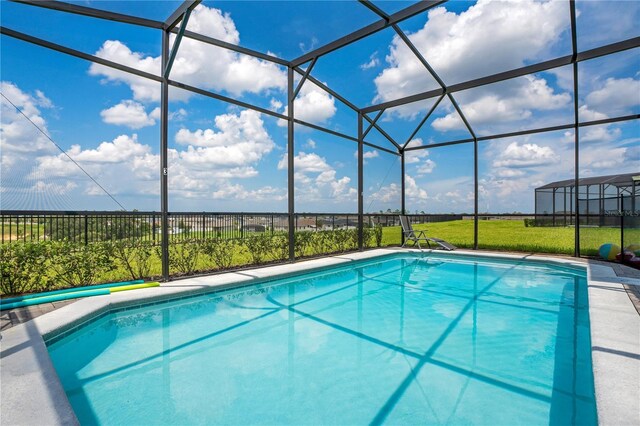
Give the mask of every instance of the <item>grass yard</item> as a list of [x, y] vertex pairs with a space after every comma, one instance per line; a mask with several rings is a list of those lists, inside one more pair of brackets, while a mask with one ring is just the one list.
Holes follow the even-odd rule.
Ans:
[[[561, 254], [573, 255], [575, 227], [525, 227], [523, 220], [491, 220], [479, 222], [478, 236], [480, 249], [484, 249]], [[443, 239], [461, 248], [473, 248], [473, 220], [460, 220], [456, 221], [414, 225], [415, 230], [427, 230], [427, 235]], [[581, 230], [581, 255], [596, 256], [599, 245], [610, 242], [620, 245], [620, 228], [583, 228]], [[400, 238], [400, 227], [384, 228], [383, 245], [397, 244]], [[640, 242], [640, 229], [627, 229], [625, 233], [627, 242]]]

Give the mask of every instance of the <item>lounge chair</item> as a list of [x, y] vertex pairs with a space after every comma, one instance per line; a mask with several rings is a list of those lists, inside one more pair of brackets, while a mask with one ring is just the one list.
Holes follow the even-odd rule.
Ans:
[[433, 242], [445, 250], [455, 250], [457, 247], [441, 239], [428, 237], [426, 235], [426, 230], [421, 230], [417, 231], [413, 230], [410, 220], [407, 215], [399, 215], [400, 221], [402, 226], [403, 234], [405, 240], [402, 246], [403, 248], [409, 242], [413, 242], [414, 247], [417, 245], [420, 250], [422, 250], [420, 243], [422, 241], [426, 242], [429, 248], [431, 248], [431, 243]]

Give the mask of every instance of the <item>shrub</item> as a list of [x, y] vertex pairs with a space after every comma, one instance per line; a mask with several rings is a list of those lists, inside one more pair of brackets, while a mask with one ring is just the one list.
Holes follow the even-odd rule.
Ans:
[[[353, 250], [358, 248], [358, 230], [357, 228], [355, 229], [347, 229], [346, 232], [346, 237], [345, 251], [348, 250]], [[364, 237], [364, 233], [363, 236]]]
[[311, 245], [314, 237], [314, 233], [309, 231], [304, 231], [300, 232], [296, 232], [294, 236], [295, 238], [294, 243], [295, 257], [302, 257], [306, 254], [307, 250]]
[[138, 279], [145, 278], [150, 276], [151, 260], [153, 253], [153, 243], [150, 241], [139, 240], [133, 241], [123, 240], [119, 240], [113, 243], [113, 256], [118, 263], [128, 271], [132, 279]]
[[264, 234], [255, 234], [244, 240], [244, 244], [247, 249], [251, 259], [252, 263], [259, 264], [263, 262], [266, 255], [270, 250], [271, 244], [271, 236]]
[[273, 234], [269, 240], [269, 251], [274, 261], [275, 260], [281, 260], [288, 259], [289, 255], [289, 247], [288, 234]]
[[[177, 242], [170, 242], [169, 247], [169, 264], [170, 268], [174, 268], [179, 272], [186, 275], [191, 275], [195, 270], [201, 249], [201, 244], [199, 240], [195, 239], [187, 239]], [[156, 247], [159, 257], [162, 257], [161, 251], [161, 247]]]
[[11, 295], [29, 292], [44, 291], [48, 289], [51, 283], [46, 274], [46, 264], [50, 254], [49, 248], [49, 243], [43, 242], [27, 242], [25, 243], [18, 242], [0, 245], [0, 289], [4, 295]]
[[316, 255], [320, 253], [322, 253], [323, 247], [323, 236], [326, 231], [318, 231], [314, 232], [309, 242], [309, 246], [311, 250], [311, 255]]
[[237, 241], [230, 239], [207, 239], [202, 242], [202, 252], [220, 269], [229, 269], [233, 263], [233, 256], [238, 247]]
[[333, 243], [333, 231], [320, 231], [314, 233], [310, 244], [314, 255], [321, 254], [332, 251]]
[[374, 231], [375, 243], [377, 247], [381, 247], [382, 246], [383, 232], [383, 227], [380, 225], [376, 225], [374, 229]]
[[375, 228], [365, 227], [363, 229], [363, 246], [369, 248], [373, 247], [374, 245], [373, 236], [374, 238]]
[[65, 240], [51, 242], [51, 269], [54, 271], [55, 279], [61, 281], [71, 287], [95, 284], [98, 277], [102, 274], [116, 268], [113, 256], [114, 249], [112, 242], [97, 242], [86, 245], [72, 242]]
[[[333, 231], [333, 250], [340, 252], [344, 252], [353, 246], [354, 236], [353, 230], [345, 229], [342, 229]], [[356, 247], [357, 245], [357, 232], [356, 230], [355, 235]]]

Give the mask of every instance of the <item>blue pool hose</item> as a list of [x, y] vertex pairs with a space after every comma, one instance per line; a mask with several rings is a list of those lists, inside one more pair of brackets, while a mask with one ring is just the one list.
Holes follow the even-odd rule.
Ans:
[[106, 295], [110, 294], [110, 290], [106, 287], [105, 289], [85, 290], [73, 292], [69, 292], [62, 294], [51, 295], [40, 297], [36, 297], [20, 301], [9, 303], [4, 303], [0, 306], [0, 310], [12, 309], [15, 308], [29, 306], [44, 303], [53, 302], [82, 297], [89, 296]]
[[75, 291], [68, 291], [62, 294], [52, 294], [39, 297], [32, 297], [28, 299], [9, 303], [4, 303], [0, 305], [0, 310], [4, 310], [9, 309], [34, 305], [51, 302], [55, 302], [70, 299], [93, 296], [107, 295], [113, 292], [125, 291], [143, 288], [156, 287], [160, 285], [158, 282], [151, 282], [145, 283], [141, 280], [136, 280], [142, 282], [138, 284], [124, 285], [128, 283], [117, 283], [120, 285], [107, 288], [86, 289]]
[[65, 289], [39, 293], [30, 294], [16, 297], [0, 299], [0, 305], [22, 301], [29, 299], [42, 297], [46, 296], [63, 294], [70, 293], [74, 293], [85, 290], [106, 289], [113, 287], [144, 283], [144, 280], [136, 280], [132, 281], [109, 283], [92, 286], [88, 286]]

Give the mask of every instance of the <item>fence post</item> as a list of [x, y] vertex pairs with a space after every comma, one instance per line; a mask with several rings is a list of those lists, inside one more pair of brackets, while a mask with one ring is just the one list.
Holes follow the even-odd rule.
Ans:
[[[161, 247], [162, 277], [163, 281], [169, 281], [170, 270], [169, 267], [169, 223], [168, 200], [168, 134], [169, 85], [167, 77], [163, 77], [161, 84], [161, 102], [160, 106], [161, 110], [160, 125], [161, 134], [160, 141], [160, 182], [161, 192], [161, 233], [162, 231]], [[169, 59], [169, 32], [163, 29], [162, 34], [162, 57], [161, 64], [163, 70], [167, 67]]]
[[288, 166], [287, 170], [288, 206], [288, 216], [289, 220], [288, 227], [289, 261], [295, 261], [295, 237], [296, 227], [294, 222], [297, 218], [295, 216], [295, 176], [294, 172], [295, 162], [295, 144], [294, 140], [295, 136], [294, 129], [294, 103], [295, 99], [294, 90], [294, 68], [290, 65], [287, 69], [287, 106], [288, 110], [287, 137], [287, 162]]
[[620, 216], [620, 244], [621, 250], [624, 256], [624, 252], [625, 243], [624, 239], [624, 210], [620, 211], [621, 215]]
[[[406, 214], [406, 196], [405, 173], [405, 152], [403, 149], [401, 152], [401, 214], [404, 215]], [[404, 233], [402, 229], [400, 229], [401, 237], [400, 245], [404, 245], [405, 241]], [[394, 225], [395, 223], [395, 217], [394, 219]]]
[[358, 148], [357, 152], [358, 166], [358, 209], [357, 232], [357, 243], [359, 251], [363, 251], [364, 247], [364, 229], [363, 231], [364, 223], [364, 210], [364, 178], [363, 171], [364, 173], [363, 145], [363, 121], [362, 113], [358, 111], [358, 121], [357, 125], [358, 133]]
[[205, 212], [203, 212], [202, 215], [202, 239], [204, 240], [206, 238], [205, 229]]
[[88, 245], [88, 215], [85, 214], [84, 217], [84, 240], [85, 246]]

